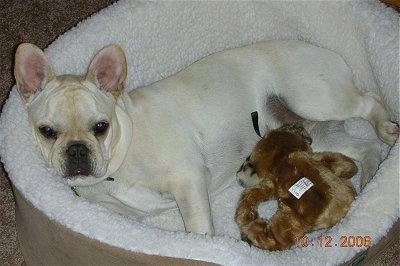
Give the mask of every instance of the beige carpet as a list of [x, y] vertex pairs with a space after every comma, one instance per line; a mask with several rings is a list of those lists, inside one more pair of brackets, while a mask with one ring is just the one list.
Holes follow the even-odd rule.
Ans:
[[[14, 53], [18, 44], [24, 42], [30, 42], [34, 43], [40, 47], [45, 48], [61, 34], [69, 29], [85, 18], [114, 2], [114, 0], [71, 0], [67, 1], [63, 0], [33, 0], [29, 1], [19, 0], [0, 0], [0, 45], [1, 49], [0, 60], [0, 93], [1, 105], [2, 107], [11, 87], [14, 83], [12, 71]], [[0, 265], [22, 265], [24, 261], [19, 249], [16, 233], [14, 207], [14, 201], [9, 182], [2, 167], [0, 174]]]
[[[0, 105], [2, 106], [8, 95], [9, 90], [14, 83], [12, 72], [14, 53], [17, 45], [22, 42], [31, 42], [43, 48], [49, 45], [56, 37], [69, 29], [85, 18], [114, 2], [113, 0], [53, 0], [49, 1], [41, 0], [24, 1], [22, 0], [0, 0], [0, 45], [1, 49], [0, 60]], [[0, 265], [23, 265], [24, 261], [19, 249], [16, 233], [14, 209], [14, 200], [8, 179], [5, 171], [1, 168], [0, 175]], [[397, 241], [386, 248], [384, 252], [380, 253], [374, 265], [398, 265], [400, 249], [399, 239], [397, 235]]]

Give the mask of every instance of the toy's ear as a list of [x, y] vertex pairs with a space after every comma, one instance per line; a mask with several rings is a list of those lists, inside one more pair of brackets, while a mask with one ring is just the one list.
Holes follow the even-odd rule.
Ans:
[[27, 102], [30, 96], [43, 89], [46, 84], [51, 80], [55, 78], [53, 68], [50, 62], [44, 54], [43, 51], [36, 46], [32, 44], [28, 43], [23, 43], [18, 46], [15, 57], [14, 74], [16, 81], [18, 91], [22, 99]]
[[86, 80], [90, 81], [100, 88], [117, 96], [121, 94], [124, 88], [126, 76], [127, 76], [127, 65], [125, 55], [123, 49], [116, 45], [109, 45], [98, 52], [91, 62], [86, 76]]
[[358, 169], [356, 165], [352, 159], [344, 155], [339, 153], [329, 152], [319, 152], [321, 153], [316, 153], [312, 155], [313, 159], [320, 162], [321, 163], [326, 167], [332, 171], [335, 175], [341, 178], [350, 178], [352, 177], [357, 173]]

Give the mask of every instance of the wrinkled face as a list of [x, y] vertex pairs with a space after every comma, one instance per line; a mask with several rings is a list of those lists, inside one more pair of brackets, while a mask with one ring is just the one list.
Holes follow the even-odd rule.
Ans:
[[310, 145], [311, 143], [311, 138], [305, 129], [299, 124], [286, 124], [281, 127], [266, 134], [256, 145], [249, 157], [247, 157], [245, 161], [236, 174], [239, 184], [245, 187], [253, 187], [265, 182], [271, 181], [275, 175], [274, 171], [278, 164], [283, 160], [285, 160], [290, 153], [296, 151], [311, 151]]
[[131, 120], [124, 110], [124, 105], [121, 101], [127, 72], [126, 59], [123, 51], [118, 45], [109, 45], [98, 52], [90, 62], [86, 76], [67, 75], [61, 76], [56, 76], [50, 61], [36, 45], [24, 43], [18, 46], [15, 57], [14, 72], [18, 91], [28, 110], [29, 119], [36, 139], [49, 166], [54, 168], [60, 176], [64, 177], [71, 186], [82, 186], [95, 184], [105, 179], [110, 174], [115, 173], [124, 160], [131, 138]]
[[113, 122], [115, 114], [115, 105], [113, 99], [97, 89], [89, 89], [90, 84], [84, 82], [74, 75], [58, 79], [48, 84], [51, 88], [45, 90], [34, 98], [28, 106], [28, 112], [35, 137], [41, 148], [44, 157], [49, 163], [61, 176], [71, 180], [81, 177], [93, 176], [97, 178], [101, 177], [106, 173], [107, 165], [111, 155], [111, 146], [113, 135]]

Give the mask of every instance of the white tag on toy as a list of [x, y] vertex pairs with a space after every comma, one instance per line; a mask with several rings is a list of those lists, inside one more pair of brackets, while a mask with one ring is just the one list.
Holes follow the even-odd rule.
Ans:
[[289, 192], [293, 195], [298, 199], [309, 189], [313, 186], [313, 184], [308, 178], [304, 177], [298, 181], [292, 186], [289, 188]]

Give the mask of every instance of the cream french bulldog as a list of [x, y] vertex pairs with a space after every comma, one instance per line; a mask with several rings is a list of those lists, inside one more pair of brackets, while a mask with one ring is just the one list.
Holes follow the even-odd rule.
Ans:
[[225, 186], [259, 139], [254, 133], [250, 113], [258, 110], [260, 121], [260, 130], [265, 131], [291, 120], [300, 120], [332, 150], [344, 153], [360, 161], [363, 167], [363, 185], [369, 180], [380, 162], [379, 145], [375, 141], [358, 140], [346, 135], [341, 129], [321, 130], [331, 126], [316, 121], [343, 120], [353, 117], [362, 117], [370, 122], [379, 138], [385, 143], [393, 145], [398, 137], [398, 126], [392, 122], [379, 97], [372, 93], [362, 93], [353, 85], [351, 72], [341, 57], [330, 51], [298, 41], [270, 41], [214, 54], [199, 61], [173, 76], [146, 87], [136, 89], [129, 93], [125, 89], [127, 66], [123, 50], [115, 45], [106, 46], [92, 60], [85, 76], [68, 75], [56, 76], [50, 62], [39, 48], [31, 44], [21, 44], [17, 49], [15, 63], [15, 76], [18, 90], [22, 99], [26, 104], [33, 133], [46, 161], [80, 195], [126, 215], [143, 215], [178, 206], [187, 232], [214, 234], [210, 209], [210, 196]]

